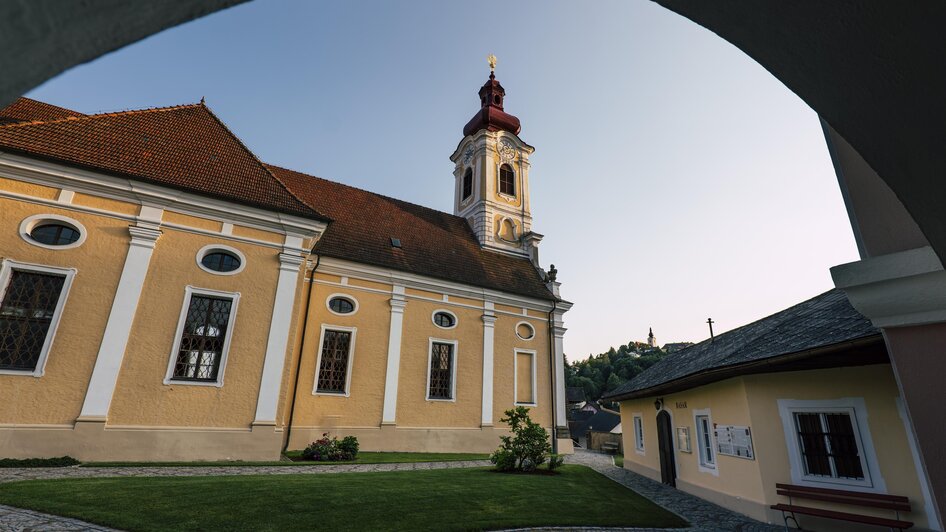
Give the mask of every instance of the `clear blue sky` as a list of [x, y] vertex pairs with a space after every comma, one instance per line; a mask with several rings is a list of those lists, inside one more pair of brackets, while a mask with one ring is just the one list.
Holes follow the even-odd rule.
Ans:
[[699, 341], [708, 335], [705, 320], [712, 315], [718, 332], [740, 326], [833, 287], [827, 268], [858, 256], [816, 114], [744, 53], [694, 23], [647, 1], [572, 2], [539, 0], [493, 3], [426, 1], [344, 1], [317, 2], [257, 0], [164, 32], [61, 75], [28, 94], [32, 97], [88, 113], [196, 102], [202, 98], [262, 160], [443, 210], [452, 210], [452, 164], [448, 158], [462, 137], [462, 128], [478, 107], [476, 92], [487, 76], [486, 54], [498, 55], [497, 76], [507, 90], [506, 110], [522, 119], [521, 138], [538, 149], [530, 160], [534, 230], [547, 235], [541, 246], [542, 262], [557, 264], [564, 296], [576, 304], [567, 317], [566, 353], [573, 359], [646, 337], [650, 325], [660, 341]]

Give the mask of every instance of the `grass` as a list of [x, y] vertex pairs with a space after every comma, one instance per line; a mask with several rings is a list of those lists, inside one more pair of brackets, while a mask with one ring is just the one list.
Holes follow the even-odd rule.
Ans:
[[360, 452], [354, 461], [325, 462], [301, 461], [301, 456], [301, 451], [287, 451], [286, 456], [292, 460], [300, 461], [218, 461], [180, 462], [93, 462], [83, 463], [81, 467], [180, 467], [184, 466], [203, 467], [232, 466], [292, 466], [342, 464], [370, 464], [393, 463], [438, 462], [475, 460], [485, 460], [489, 458], [489, 454], [464, 453], [417, 453], [395, 452]]
[[623, 463], [624, 459], [623, 455], [619, 454], [615, 454], [617, 455], [614, 455], [614, 464], [618, 467], [622, 467], [623, 469]]
[[560, 526], [678, 527], [687, 525], [682, 519], [588, 468], [566, 464], [554, 475], [499, 474], [486, 468], [476, 468], [325, 475], [106, 478], [22, 481], [0, 484], [0, 503], [79, 519], [106, 526], [132, 531], [167, 530], [293, 530], [317, 528], [327, 530], [472, 530], [524, 527]]

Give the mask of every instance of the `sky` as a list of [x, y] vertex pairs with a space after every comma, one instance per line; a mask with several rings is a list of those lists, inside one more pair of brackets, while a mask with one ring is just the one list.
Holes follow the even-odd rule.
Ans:
[[804, 102], [745, 54], [711, 32], [651, 2], [645, 0], [580, 2], [537, 0], [497, 3], [362, 0], [346, 1], [255, 0], [166, 31], [68, 71], [30, 92], [29, 97], [88, 113], [192, 103], [202, 99], [262, 160], [441, 210], [453, 211], [453, 163], [448, 159], [462, 137], [462, 128], [479, 107], [477, 92], [488, 76], [487, 53], [498, 56], [497, 76], [507, 91], [505, 110], [521, 118], [521, 139], [535, 147], [530, 174], [533, 230], [546, 235], [539, 248], [543, 265], [555, 264], [564, 297], [575, 304], [566, 315], [565, 352], [572, 361], [646, 336], [651, 326], [660, 343], [707, 339], [707, 318], [712, 317], [716, 334], [759, 319], [832, 288], [829, 267], [859, 258], [817, 115]]

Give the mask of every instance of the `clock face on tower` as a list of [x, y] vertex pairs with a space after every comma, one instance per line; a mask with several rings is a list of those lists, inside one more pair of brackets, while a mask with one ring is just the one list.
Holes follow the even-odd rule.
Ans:
[[517, 151], [514, 145], [510, 140], [506, 139], [502, 139], [499, 144], [498, 149], [500, 157], [503, 161], [510, 161], [514, 159]]
[[472, 160], [474, 153], [474, 146], [471, 144], [467, 146], [464, 152], [463, 159], [463, 163], [468, 164]]

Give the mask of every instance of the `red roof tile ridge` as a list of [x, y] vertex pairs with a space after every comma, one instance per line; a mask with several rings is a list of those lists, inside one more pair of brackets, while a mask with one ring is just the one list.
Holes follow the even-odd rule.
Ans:
[[322, 218], [329, 220], [330, 219], [296, 194], [277, 176], [270, 169], [267, 164], [263, 163], [253, 151], [249, 149], [241, 139], [227, 127], [224, 123], [206, 104], [203, 99], [196, 105], [203, 108], [260, 166], [263, 170], [275, 180], [288, 194]]
[[316, 179], [357, 191], [375, 196], [384, 199], [393, 201], [428, 211], [444, 215], [460, 220], [467, 221], [463, 217], [452, 214], [448, 212], [407, 201], [402, 199], [384, 195], [379, 193], [357, 187], [337, 181], [309, 174], [296, 170], [291, 169], [268, 163], [264, 163], [265, 166], [302, 175], [307, 177]]
[[198, 103], [193, 104], [182, 104], [173, 106], [148, 108], [93, 114], [80, 114], [80, 116], [72, 116], [60, 119], [52, 120], [45, 120], [29, 121], [10, 124], [0, 126], [0, 129], [10, 129], [20, 127], [49, 124], [61, 123], [73, 121], [83, 121], [121, 116], [161, 112], [165, 112], [202, 106], [204, 104]]
[[[86, 114], [70, 109], [38, 100], [23, 96], [17, 99], [54, 108], [61, 111], [78, 116], [87, 116]], [[16, 102], [15, 102], [9, 106], [13, 106]]]

